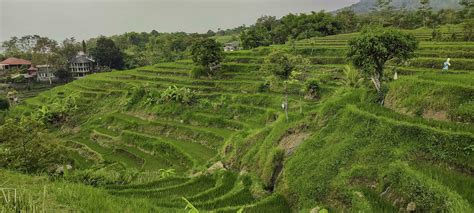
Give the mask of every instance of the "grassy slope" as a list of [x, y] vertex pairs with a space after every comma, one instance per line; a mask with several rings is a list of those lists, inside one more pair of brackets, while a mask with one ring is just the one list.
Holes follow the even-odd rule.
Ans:
[[[77, 168], [100, 168], [108, 165], [140, 172], [133, 182], [142, 183], [130, 185], [128, 189], [117, 189], [112, 186], [105, 190], [76, 185], [69, 187], [85, 187], [84, 191], [105, 195], [112, 207], [114, 202], [135, 203], [130, 208], [146, 209], [170, 207], [167, 211], [179, 211], [184, 207], [179, 196], [186, 196], [201, 209], [233, 213], [242, 207], [247, 212], [288, 212], [288, 206], [280, 194], [284, 195], [294, 209], [309, 209], [319, 205], [336, 210], [352, 209], [378, 212], [396, 210], [414, 201], [418, 209], [430, 211], [471, 211], [474, 200], [472, 196], [473, 172], [472, 144], [474, 130], [472, 126], [472, 56], [464, 53], [474, 49], [473, 43], [422, 41], [419, 53], [422, 58], [414, 59], [408, 66], [398, 68], [400, 79], [389, 84], [390, 91], [387, 97], [390, 109], [366, 104], [371, 95], [364, 89], [354, 90], [341, 88], [337, 80], [341, 77], [347, 40], [357, 34], [347, 34], [299, 41], [294, 48], [282, 45], [228, 53], [219, 79], [193, 79], [187, 76], [193, 66], [189, 60], [160, 64], [127, 71], [95, 74], [61, 87], [55, 88], [27, 101], [14, 109], [13, 113], [27, 113], [63, 94], [80, 93], [81, 110], [63, 130], [55, 134], [66, 140]], [[309, 77], [318, 79], [321, 83], [321, 99], [317, 101], [303, 100], [300, 84], [290, 90], [290, 121], [286, 122], [280, 108], [281, 90], [263, 91], [259, 88], [264, 81], [265, 74], [258, 73], [259, 65], [271, 49], [284, 49], [308, 56], [314, 64]], [[146, 105], [144, 98], [131, 105], [127, 105], [132, 88], [146, 84], [154, 92], [172, 85], [187, 87], [197, 91], [200, 98], [210, 100], [207, 104], [202, 103], [191, 107], [172, 104]], [[203, 170], [219, 160], [223, 160], [226, 166], [249, 174], [232, 178], [227, 173], [211, 176], [200, 176], [187, 180], [177, 178], [167, 185], [148, 176], [159, 169], [175, 168], [178, 176], [187, 176]], [[438, 64], [452, 54], [454, 70], [440, 75]], [[58, 203], [76, 209], [87, 209], [88, 200], [84, 199], [77, 205], [62, 201]], [[426, 30], [417, 30], [416, 36], [423, 39], [431, 32]], [[67, 188], [68, 195], [64, 199], [73, 201], [74, 193]], [[264, 189], [278, 192], [270, 195]]]

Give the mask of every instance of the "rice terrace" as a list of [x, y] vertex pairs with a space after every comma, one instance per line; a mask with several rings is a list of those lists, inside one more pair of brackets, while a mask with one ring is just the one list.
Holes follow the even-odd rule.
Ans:
[[[57, 0], [25, 1], [0, 0], [0, 35], [0, 212], [265, 212], [274, 213], [299, 212], [312, 213], [337, 212], [474, 212], [474, 2], [470, 0], [437, 1], [433, 0], [349, 0], [336, 3], [314, 0], [240, 2], [207, 0], [199, 3], [192, 1], [96, 1], [61, 2]], [[43, 9], [58, 27], [24, 29], [17, 23], [29, 23], [33, 18], [11, 12], [20, 7]], [[78, 21], [68, 13], [47, 13], [54, 10], [75, 11], [76, 7], [89, 12], [89, 28], [66, 27]], [[220, 8], [234, 9], [256, 21], [237, 27], [233, 21], [245, 22], [248, 17], [223, 17], [230, 11], [211, 12]], [[170, 13], [179, 7], [189, 24], [184, 24]], [[100, 12], [115, 17], [125, 15], [130, 23], [119, 18], [100, 18]], [[214, 26], [235, 26], [227, 29], [205, 30]], [[155, 8], [159, 14], [149, 14], [154, 20], [142, 19]], [[144, 32], [143, 26], [164, 28]], [[265, 10], [250, 9], [270, 4]], [[69, 34], [77, 33], [78, 40]], [[39, 18], [30, 25], [43, 21]]]

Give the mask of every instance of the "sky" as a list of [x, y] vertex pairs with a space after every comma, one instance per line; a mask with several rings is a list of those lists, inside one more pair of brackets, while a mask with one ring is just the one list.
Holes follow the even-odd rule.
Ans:
[[299, 13], [324, 10], [331, 11], [350, 5], [360, 0], [0, 0], [0, 41], [6, 40], [13, 36], [20, 37], [24, 35], [35, 34], [42, 36], [46, 36], [59, 41], [65, 38], [74, 37], [79, 40], [83, 40], [103, 35], [108, 36], [132, 31], [139, 32], [149, 32], [155, 29], [159, 32], [174, 32], [178, 31], [191, 32], [205, 32], [210, 29], [215, 31], [219, 28], [225, 29], [237, 27], [243, 24], [250, 25], [254, 23], [257, 18], [263, 15], [270, 15], [280, 17], [289, 13]]

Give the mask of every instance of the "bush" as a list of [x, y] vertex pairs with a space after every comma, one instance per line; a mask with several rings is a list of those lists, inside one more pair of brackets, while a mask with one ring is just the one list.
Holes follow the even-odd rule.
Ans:
[[190, 105], [196, 103], [197, 99], [196, 94], [195, 92], [188, 88], [182, 87], [180, 88], [176, 86], [170, 86], [160, 94], [159, 102], [164, 103], [172, 103], [170, 102], [179, 103]]
[[200, 78], [200, 77], [208, 75], [209, 69], [205, 67], [201, 66], [196, 66], [198, 67], [194, 67], [190, 72], [190, 77], [195, 78]]
[[65, 162], [64, 151], [62, 146], [48, 134], [42, 123], [31, 117], [22, 117], [18, 120], [8, 119], [0, 128], [0, 167], [12, 169], [28, 173], [36, 173], [47, 172], [51, 173], [55, 171], [59, 165], [63, 165]]
[[319, 81], [316, 79], [308, 79], [305, 83], [305, 90], [306, 94], [305, 99], [316, 99], [320, 97], [320, 88]]
[[8, 110], [10, 106], [9, 103], [9, 101], [5, 98], [0, 97], [0, 110]]

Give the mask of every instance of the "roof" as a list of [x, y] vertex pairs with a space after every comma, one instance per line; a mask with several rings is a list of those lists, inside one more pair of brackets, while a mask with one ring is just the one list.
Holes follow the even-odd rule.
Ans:
[[71, 63], [91, 63], [95, 62], [90, 56], [86, 54], [81, 51], [82, 52], [79, 52], [76, 56], [72, 57], [69, 61]]
[[30, 61], [22, 59], [14, 58], [15, 57], [10, 57], [5, 60], [0, 62], [0, 64], [9, 65], [31, 65], [32, 63]]
[[31, 67], [26, 70], [28, 71], [37, 71], [38, 69], [33, 66], [31, 66]]

